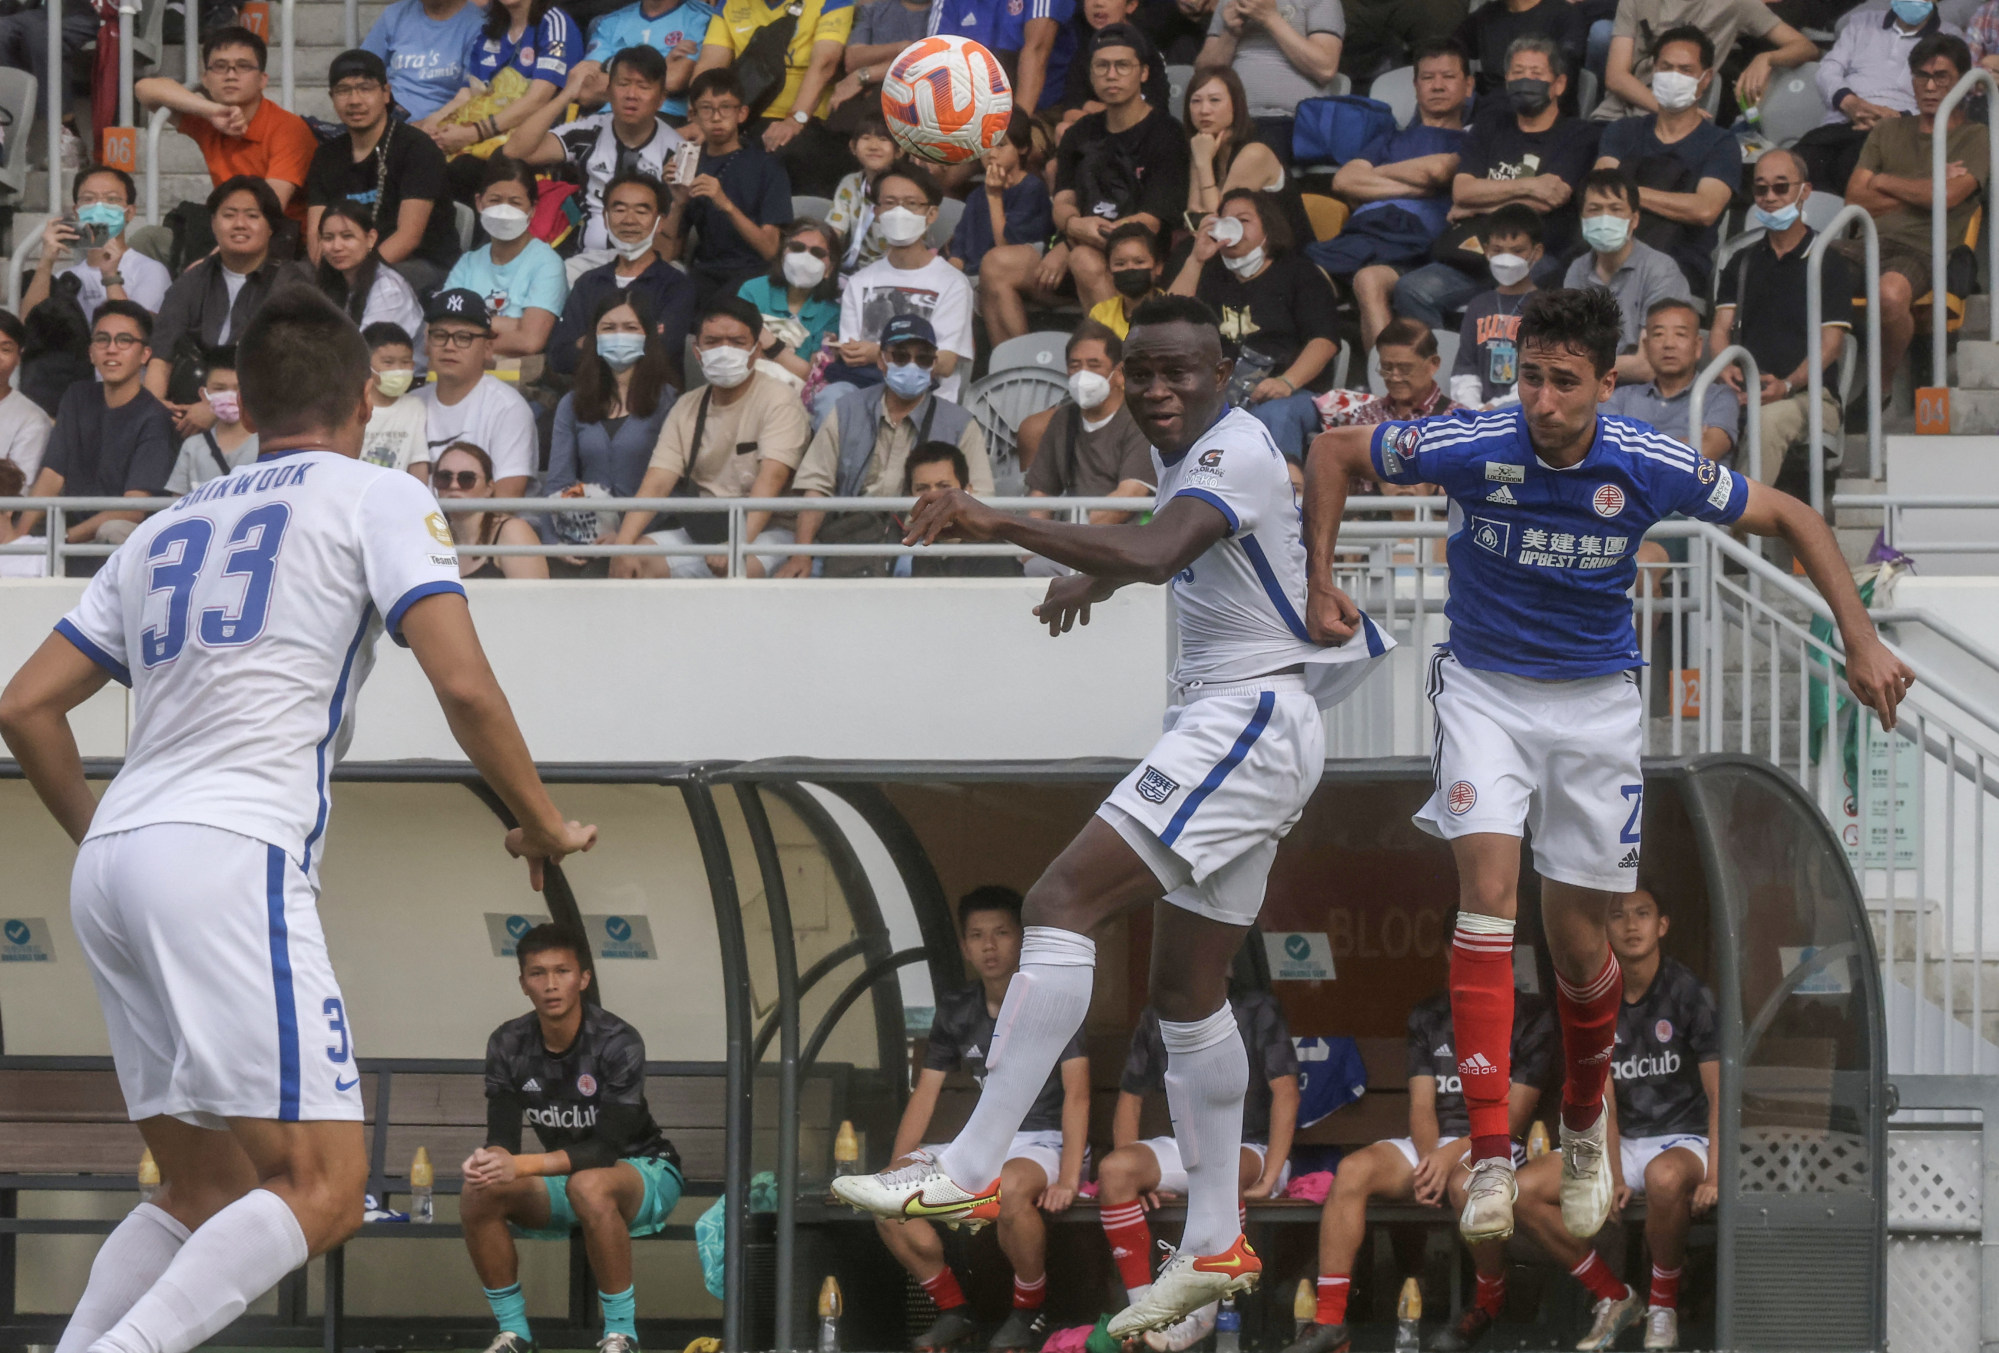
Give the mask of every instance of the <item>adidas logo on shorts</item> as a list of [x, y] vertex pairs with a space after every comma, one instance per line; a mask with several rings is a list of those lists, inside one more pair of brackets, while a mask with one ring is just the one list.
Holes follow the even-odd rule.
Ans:
[[1635, 869], [1639, 867], [1640, 861], [1640, 851], [1634, 846], [1620, 862], [1620, 868]]

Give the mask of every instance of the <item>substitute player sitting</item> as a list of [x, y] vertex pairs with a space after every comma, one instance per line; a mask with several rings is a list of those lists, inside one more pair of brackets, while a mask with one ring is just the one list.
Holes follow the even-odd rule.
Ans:
[[[1321, 1214], [1316, 1316], [1284, 1353], [1343, 1353], [1351, 1347], [1346, 1315], [1352, 1267], [1364, 1239], [1367, 1203], [1378, 1200], [1462, 1207], [1469, 1174], [1461, 1165], [1469, 1147], [1469, 1123], [1455, 1054], [1449, 994], [1445, 991], [1415, 1004], [1406, 1022], [1410, 1136], [1375, 1143], [1343, 1158]], [[1556, 1029], [1553, 1017], [1537, 997], [1521, 995], [1513, 1033], [1508, 1111], [1510, 1137], [1524, 1138], [1556, 1055]], [[1475, 1298], [1454, 1327], [1433, 1337], [1432, 1349], [1471, 1349], [1504, 1308], [1504, 1254], [1499, 1241], [1478, 1245], [1479, 1277]], [[1524, 1157], [1516, 1144], [1515, 1163]]]
[[1659, 951], [1670, 922], [1650, 893], [1641, 889], [1613, 902], [1609, 920], [1609, 939], [1623, 971], [1615, 1057], [1610, 1066], [1616, 1100], [1610, 1138], [1618, 1208], [1635, 1195], [1646, 1199], [1645, 1235], [1651, 1263], [1649, 1296], [1642, 1300], [1589, 1246], [1569, 1235], [1559, 1216], [1560, 1167], [1550, 1154], [1520, 1172], [1520, 1223], [1594, 1295], [1593, 1326], [1578, 1348], [1601, 1351], [1614, 1347], [1624, 1330], [1644, 1319], [1644, 1349], [1671, 1350], [1678, 1342], [1678, 1290], [1691, 1221], [1714, 1207], [1717, 1194], [1716, 1146], [1719, 1141], [1719, 1045], [1713, 996], [1689, 968]]
[[[500, 1329], [488, 1353], [529, 1353], [534, 1347], [518, 1272], [515, 1235], [561, 1240], [580, 1229], [597, 1287], [604, 1322], [603, 1353], [638, 1353], [631, 1240], [661, 1231], [684, 1188], [678, 1155], [652, 1118], [645, 1098], [643, 1038], [630, 1024], [583, 998], [592, 981], [583, 937], [546, 922], [525, 932], [515, 946], [522, 990], [535, 1008], [495, 1029], [487, 1044], [486, 1069], [487, 1143], [465, 1160], [461, 1218], [466, 1245]], [[534, 1127], [542, 1153], [522, 1153], [524, 1127]]]
[[1225, 402], [1231, 371], [1213, 312], [1195, 298], [1154, 297], [1135, 312], [1123, 355], [1128, 407], [1154, 450], [1158, 508], [1146, 524], [1090, 525], [1001, 515], [958, 489], [925, 493], [912, 514], [907, 543], [929, 543], [948, 532], [973, 541], [1003, 540], [1078, 571], [1053, 582], [1035, 615], [1058, 636], [1125, 585], [1166, 584], [1179, 640], [1173, 677], [1178, 691], [1161, 738], [1036, 882], [1026, 898], [1021, 964], [1001, 1009], [1002, 1046], [971, 1119], [946, 1151], [878, 1175], [836, 1178], [833, 1189], [850, 1204], [879, 1215], [971, 1215], [998, 1197], [1000, 1168], [1014, 1133], [1089, 1010], [1096, 953], [1090, 931], [1130, 906], [1155, 903], [1150, 991], [1169, 1065], [1165, 1085], [1188, 1182], [1183, 1243], [1143, 1297], [1110, 1319], [1106, 1333], [1115, 1340], [1170, 1325], [1223, 1296], [1254, 1287], [1262, 1267], [1238, 1224], [1238, 1174], [1249, 1061], [1226, 997], [1233, 957], [1259, 912], [1277, 845], [1299, 819], [1325, 768], [1323, 709], [1339, 701], [1370, 673], [1391, 642], [1356, 611], [1353, 643], [1336, 647], [1313, 643], [1304, 624], [1306, 558], [1287, 464], [1261, 423]]
[[[1098, 1167], [1100, 1218], [1129, 1301], [1140, 1300], [1151, 1286], [1153, 1242], [1146, 1214], [1165, 1195], [1184, 1195], [1189, 1177], [1175, 1137], [1138, 1138], [1145, 1096], [1164, 1089], [1167, 1059], [1156, 1012], [1147, 1006], [1133, 1035], [1112, 1120], [1115, 1148]], [[1289, 1177], [1288, 1159], [1300, 1100], [1299, 1064], [1279, 1002], [1268, 991], [1244, 991], [1229, 999], [1252, 1071], [1244, 1101], [1238, 1189], [1243, 1200], [1275, 1197]], [[1155, 1350], [1185, 1350], [1213, 1331], [1217, 1307], [1210, 1304], [1168, 1329], [1148, 1332], [1145, 1339]]]
[[[1014, 1267], [1012, 1311], [987, 1345], [994, 1351], [1037, 1353], [1049, 1333], [1042, 1307], [1046, 1292], [1046, 1227], [1040, 1211], [1062, 1212], [1077, 1196], [1086, 1163], [1090, 1082], [1080, 1031], [1070, 1041], [1008, 1147], [1001, 1171], [1002, 1192], [996, 1211], [1000, 1247]], [[899, 1161], [919, 1151], [948, 1072], [964, 1069], [983, 1087], [996, 1051], [996, 1023], [1007, 988], [1019, 966], [1022, 941], [1021, 896], [1010, 889], [990, 885], [967, 894], [959, 904], [960, 949], [979, 981], [938, 998], [924, 1065], [899, 1125], [894, 1158]], [[913, 1212], [909, 1220], [877, 1220], [884, 1243], [939, 1307], [939, 1319], [913, 1342], [917, 1350], [942, 1350], [965, 1341], [975, 1330], [966, 1299], [934, 1227]]]
[[1507, 1122], [1508, 1052], [1513, 1011], [1512, 953], [1522, 832], [1530, 827], [1564, 1044], [1561, 1205], [1568, 1233], [1587, 1240], [1603, 1226], [1613, 1202], [1602, 1103], [1619, 1004], [1619, 969], [1604, 936], [1609, 902], [1636, 886], [1643, 812], [1641, 658], [1629, 600], [1639, 545], [1652, 525], [1674, 513], [1786, 540], [1837, 620], [1851, 691], [1890, 728], [1913, 674], [1878, 638], [1828, 524], [1800, 500], [1738, 475], [1642, 423], [1597, 412], [1612, 391], [1621, 315], [1609, 292], [1594, 289], [1536, 292], [1522, 308], [1517, 408], [1322, 433], [1309, 453], [1307, 501], [1312, 633], [1336, 643], [1356, 633], [1357, 609], [1333, 582], [1334, 554], [1351, 479], [1442, 486], [1459, 524], [1448, 542], [1450, 639], [1432, 658], [1430, 689], [1437, 727], [1434, 793], [1414, 821], [1450, 842], [1460, 879], [1460, 912], [1450, 961], [1455, 1044], [1470, 1118], [1472, 1176], [1459, 1228], [1471, 1244], [1511, 1235], [1516, 1190]]

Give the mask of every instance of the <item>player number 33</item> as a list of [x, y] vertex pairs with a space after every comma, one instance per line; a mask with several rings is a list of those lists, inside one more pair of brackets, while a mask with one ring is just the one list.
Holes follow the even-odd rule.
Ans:
[[[287, 504], [273, 501], [240, 517], [224, 549], [220, 571], [205, 581], [202, 574], [213, 543], [214, 523], [206, 518], [189, 518], [156, 534], [148, 550], [148, 615], [160, 617], [140, 632], [142, 665], [150, 670], [176, 660], [187, 643], [198, 591], [202, 600], [220, 603], [200, 606], [194, 623], [201, 643], [210, 648], [244, 646], [260, 637], [266, 625], [276, 562], [292, 512]], [[164, 593], [163, 616], [153, 598]]]

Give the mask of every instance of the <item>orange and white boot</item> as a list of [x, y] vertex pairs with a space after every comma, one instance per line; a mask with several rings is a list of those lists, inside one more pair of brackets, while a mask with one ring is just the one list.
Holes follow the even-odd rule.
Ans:
[[1217, 1255], [1197, 1256], [1182, 1251], [1172, 1254], [1144, 1297], [1110, 1319], [1105, 1332], [1114, 1339], [1128, 1339], [1146, 1331], [1171, 1326], [1224, 1297], [1253, 1290], [1260, 1278], [1262, 1265], [1246, 1238], [1239, 1234], [1232, 1246]]

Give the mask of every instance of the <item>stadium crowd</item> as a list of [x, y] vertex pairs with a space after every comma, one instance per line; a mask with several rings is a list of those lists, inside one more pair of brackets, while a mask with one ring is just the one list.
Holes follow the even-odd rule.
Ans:
[[[1937, 105], [1972, 64], [1999, 65], [1999, 0], [1952, 24], [1930, 0], [1490, 0], [1042, 0], [869, 0], [642, 0], [611, 10], [600, 0], [398, 0], [325, 72], [336, 122], [302, 118], [270, 98], [265, 41], [231, 22], [204, 28], [197, 88], [154, 73], [134, 93], [201, 149], [214, 189], [145, 228], [130, 175], [94, 164], [68, 182], [72, 210], [48, 222], [18, 317], [0, 311], [0, 452], [35, 496], [145, 496], [184, 491], [257, 455], [235, 400], [232, 339], [280, 285], [318, 285], [363, 327], [376, 360], [367, 459], [423, 477], [441, 495], [575, 497], [574, 512], [460, 517], [464, 543], [721, 545], [724, 517], [601, 513], [592, 497], [901, 496], [932, 482], [1050, 497], [1150, 492], [1150, 459], [1123, 402], [1119, 349], [1135, 306], [1164, 291], [1207, 303], [1236, 362], [1231, 401], [1252, 411], [1295, 465], [1321, 429], [1511, 402], [1520, 307], [1538, 286], [1606, 288], [1625, 315], [1616, 405], [1719, 459], [1741, 455], [1745, 417], [1761, 423], [1764, 480], [1806, 478], [1810, 371], [1821, 368], [1830, 469], [1856, 416], [1839, 398], [1864, 299], [1860, 243], [1838, 240], [1826, 265], [1823, 333], [1805, 333], [1807, 201], [1815, 191], [1864, 206], [1880, 231], [1882, 371], [1929, 360], [1913, 339], [1941, 285], [1954, 315], [1975, 283], [1965, 248], [1934, 278], [1927, 174]], [[1000, 56], [1017, 96], [1004, 141], [980, 161], [940, 170], [902, 156], [884, 121], [878, 87], [898, 54], [935, 33], [974, 37]], [[793, 546], [887, 540], [885, 517], [810, 511], [748, 516], [751, 576], [910, 573], [908, 560], [814, 560]], [[1066, 332], [1067, 398], [1049, 388], [1018, 428], [979, 414], [979, 378], [997, 344], [1052, 328]], [[727, 564], [720, 553], [607, 558], [463, 556], [467, 576], [709, 576]], [[1758, 140], [1754, 115], [1776, 72], [1814, 60], [1825, 121], [1786, 151]], [[1987, 128], [1960, 105], [1947, 130], [1949, 239], [1964, 242], [1987, 191]], [[1734, 341], [1757, 359], [1759, 391], [1728, 370], [1694, 419], [1690, 386], [1706, 355]], [[65, 521], [71, 542], [118, 542], [136, 514], [107, 511]], [[42, 61], [37, 45], [0, 26], [0, 64]], [[1414, 89], [1403, 126], [1380, 103], [1339, 94]], [[41, 531], [40, 513], [0, 517], [0, 544]], [[959, 559], [947, 571], [1017, 571], [1033, 561]], [[1173, 107], [1168, 65], [1192, 67]], [[1837, 26], [1823, 55], [1804, 27]]]

